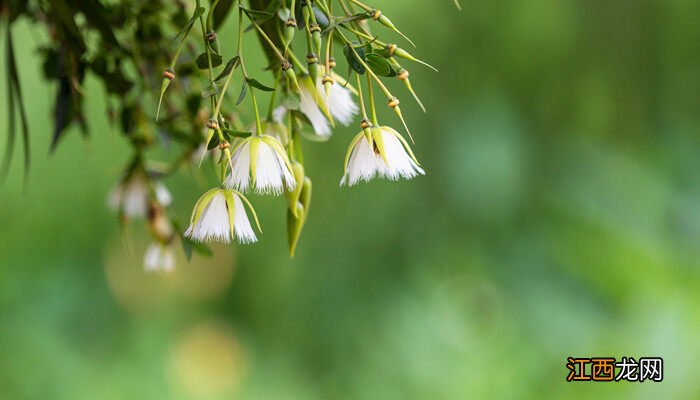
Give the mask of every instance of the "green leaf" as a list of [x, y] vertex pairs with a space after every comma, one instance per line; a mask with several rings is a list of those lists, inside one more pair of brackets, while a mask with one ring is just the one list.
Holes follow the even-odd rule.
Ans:
[[397, 72], [392, 67], [387, 60], [378, 54], [373, 53], [365, 55], [365, 59], [366, 63], [373, 72], [377, 75], [387, 77], [393, 77], [397, 75]]
[[239, 8], [246, 13], [250, 19], [254, 20], [257, 23], [261, 23], [266, 21], [273, 17], [276, 14], [273, 12], [258, 10], [252, 10], [241, 7]]
[[[209, 69], [209, 59], [206, 52], [204, 52], [197, 57], [196, 62], [199, 69]], [[211, 67], [213, 68], [218, 66], [222, 64], [223, 60], [222, 56], [216, 53], [211, 53]]]
[[215, 82], [220, 80], [227, 76], [231, 73], [237, 68], [240, 63], [240, 59], [239, 56], [235, 56], [227, 62], [225, 66], [223, 71], [214, 79]]
[[209, 256], [214, 255], [212, 251], [209, 247], [202, 243], [196, 242], [182, 235], [181, 240], [183, 249], [188, 261], [191, 261], [193, 250], [198, 254], [204, 256]]
[[244, 99], [247, 92], [247, 87], [248, 85], [246, 81], [244, 81], [242, 85], [241, 91], [237, 100], [236, 105], [237, 105], [241, 104]]
[[336, 29], [339, 25], [348, 23], [354, 21], [360, 21], [369, 18], [369, 15], [365, 12], [356, 14], [344, 17], [333, 17], [327, 28], [323, 32], [324, 34], [332, 29]]
[[255, 88], [259, 89], [263, 91], [270, 92], [275, 91], [275, 89], [271, 87], [269, 87], [261, 83], [255, 79], [253, 78], [246, 78], [247, 83], [251, 86]]
[[[350, 67], [351, 68], [360, 75], [363, 75], [365, 72], [365, 67], [362, 65], [361, 60], [364, 61], [365, 57], [365, 51], [364, 47], [360, 47], [354, 48], [355, 52], [349, 45], [346, 45], [343, 50], [346, 59]], [[353, 42], [354, 45], [358, 42]]]
[[218, 146], [220, 142], [219, 139], [218, 135], [213, 135], [211, 139], [207, 145], [207, 150], [212, 150]]
[[231, 129], [226, 129], [225, 128], [224, 133], [230, 136], [242, 138], [246, 138], [252, 136], [252, 132], [248, 131], [243, 131]]

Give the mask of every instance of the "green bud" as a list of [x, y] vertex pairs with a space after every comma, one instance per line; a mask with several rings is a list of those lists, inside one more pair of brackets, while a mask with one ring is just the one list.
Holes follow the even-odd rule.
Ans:
[[286, 68], [288, 69], [284, 69], [284, 72], [287, 77], [291, 83], [291, 86], [294, 91], [301, 95], [301, 91], [296, 75], [294, 71], [291, 67]]
[[289, 20], [285, 28], [285, 35], [284, 33], [285, 39], [285, 52], [291, 43], [294, 37], [296, 30], [296, 23], [292, 26], [289, 25]]
[[322, 50], [321, 48], [322, 44], [322, 40], [320, 31], [320, 27], [319, 30], [316, 30], [312, 32], [313, 43], [316, 51], [320, 55]]
[[293, 174], [296, 184], [296, 188], [292, 191], [287, 191], [285, 194], [289, 205], [296, 218], [299, 218], [300, 215], [297, 214], [297, 208], [292, 206], [298, 203], [300, 198], [305, 176], [305, 172], [303, 166], [298, 162], [295, 161], [291, 163], [291, 170]]
[[394, 55], [398, 57], [410, 60], [424, 65], [432, 69], [437, 72], [437, 69], [425, 62], [416, 58], [410, 54], [406, 51], [398, 47], [397, 47], [395, 48], [394, 48], [390, 55]]
[[[288, 241], [289, 252], [290, 258], [294, 257], [295, 252], [298, 241], [301, 235], [301, 233], [304, 223], [305, 215], [305, 211], [303, 206], [298, 202], [294, 213], [291, 209], [287, 209], [287, 219]], [[294, 216], [296, 215], [300, 217]]]
[[295, 203], [295, 212], [290, 208], [287, 213], [288, 237], [288, 242], [290, 254], [290, 258], [294, 257], [295, 250], [308, 214], [310, 206], [312, 189], [312, 183], [309, 177], [305, 177], [303, 180], [303, 185], [298, 185], [302, 187], [301, 194], [298, 202]]
[[308, 69], [311, 80], [314, 86], [315, 86], [318, 80], [318, 67], [317, 63], [309, 63], [308, 65]]
[[300, 202], [304, 208], [304, 220], [308, 215], [308, 211], [310, 207], [311, 198], [312, 190], [312, 182], [309, 177], [305, 177], [304, 180], [300, 198]]
[[168, 76], [164, 76], [162, 80], [160, 95], [158, 104], [157, 109], [156, 117], [156, 121], [158, 120], [162, 102], [164, 95], [168, 88], [172, 79]]

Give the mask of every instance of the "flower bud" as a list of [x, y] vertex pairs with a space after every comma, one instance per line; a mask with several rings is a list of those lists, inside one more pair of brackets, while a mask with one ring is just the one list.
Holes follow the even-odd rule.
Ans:
[[321, 48], [322, 44], [321, 31], [320, 25], [316, 23], [312, 23], [309, 27], [310, 32], [311, 32], [313, 44], [316, 52], [321, 53], [322, 49]]
[[209, 45], [214, 52], [218, 53], [219, 51], [217, 36], [216, 32], [212, 31], [211, 31], [207, 33], [205, 37]]
[[432, 69], [437, 72], [437, 69], [425, 62], [416, 58], [403, 49], [398, 47], [394, 44], [389, 44], [386, 48], [388, 56], [395, 56], [419, 63], [424, 65]]
[[287, 212], [288, 231], [288, 246], [289, 244], [290, 257], [294, 257], [295, 250], [308, 214], [311, 199], [312, 185], [311, 179], [305, 176], [302, 187], [300, 199], [294, 206], [295, 212], [293, 212], [291, 207]]
[[318, 65], [317, 67], [318, 58], [315, 53], [309, 53], [307, 56], [308, 68], [309, 74], [313, 83], [315, 85], [318, 79]]
[[294, 37], [297, 26], [297, 24], [296, 19], [290, 17], [285, 23], [285, 28], [284, 32], [285, 40], [285, 45], [286, 43], [285, 50], [290, 45]]
[[305, 173], [303, 165], [296, 161], [291, 163], [291, 169], [295, 179], [296, 185], [293, 190], [285, 192], [285, 195], [291, 210], [295, 217], [297, 218], [301, 217], [299, 216], [297, 207], [293, 207], [299, 201], [303, 184], [304, 183]]

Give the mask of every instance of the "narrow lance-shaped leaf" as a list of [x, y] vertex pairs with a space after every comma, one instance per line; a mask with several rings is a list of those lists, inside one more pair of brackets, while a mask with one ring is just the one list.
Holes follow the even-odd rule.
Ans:
[[209, 68], [209, 58], [211, 58], [211, 68], [217, 67], [222, 64], [223, 60], [222, 56], [214, 52], [204, 52], [199, 55], [196, 60], [197, 68], [205, 70]]
[[353, 70], [360, 75], [364, 75], [365, 71], [365, 68], [362, 64], [365, 58], [365, 50], [362, 46], [358, 47], [355, 47], [353, 52], [353, 47], [350, 47], [350, 45], [346, 45], [343, 50], [346, 59], [350, 67]]
[[194, 23], [200, 16], [204, 14], [205, 10], [203, 7], [198, 7], [194, 12], [191, 18], [172, 40], [174, 43], [178, 38], [182, 37], [176, 51], [170, 64], [170, 71], [165, 72], [173, 75], [171, 76], [164, 75], [162, 82], [156, 114], [156, 121], [158, 120], [165, 92], [166, 92], [174, 75], [174, 69], [178, 59], [180, 52], [185, 40], [186, 40]]
[[[10, 26], [7, 25], [6, 45], [8, 69], [8, 76], [11, 87], [7, 89], [14, 92], [16, 99], [17, 107], [19, 111], [21, 124], [23, 142], [25, 178], [28, 176], [30, 162], [29, 139], [29, 130], [26, 112], [24, 106], [17, 68]], [[12, 103], [10, 107], [14, 108]], [[15, 129], [13, 125], [11, 129]]]
[[240, 64], [240, 58], [239, 56], [235, 56], [227, 62], [222, 72], [219, 75], [218, 74], [214, 80], [215, 82], [220, 80], [226, 77], [234, 71]]
[[243, 81], [242, 88], [241, 86], [241, 91], [237, 100], [236, 105], [240, 105], [243, 101], [246, 95], [247, 91], [247, 85], [248, 85], [246, 81]]
[[251, 86], [255, 88], [259, 89], [263, 91], [270, 92], [275, 91], [275, 89], [271, 87], [269, 87], [261, 83], [255, 79], [253, 78], [246, 78], [246, 82]]

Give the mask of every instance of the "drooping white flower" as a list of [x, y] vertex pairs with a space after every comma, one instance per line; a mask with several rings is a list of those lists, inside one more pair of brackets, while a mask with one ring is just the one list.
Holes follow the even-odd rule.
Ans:
[[[301, 96], [299, 105], [299, 109], [307, 118], [311, 124], [315, 134], [323, 138], [327, 138], [331, 136], [332, 132], [331, 130], [332, 124], [329, 120], [337, 120], [342, 124], [346, 126], [353, 122], [354, 117], [358, 112], [358, 107], [352, 98], [352, 92], [346, 88], [337, 83], [333, 84], [327, 97], [320, 77], [317, 81], [315, 87], [309, 75], [298, 79]], [[282, 121], [288, 110], [285, 107], [281, 106], [274, 110], [274, 116], [276, 121]]]
[[260, 230], [257, 217], [252, 207], [246, 198], [235, 190], [215, 188], [210, 190], [201, 197], [194, 208], [189, 226], [184, 236], [198, 242], [213, 241], [228, 243], [233, 239], [241, 243], [249, 243], [256, 242], [257, 238], [248, 218], [243, 201], [248, 205]]
[[231, 171], [224, 183], [225, 187], [245, 191], [249, 188], [254, 186], [257, 193], [265, 193], [280, 194], [287, 190], [292, 190], [296, 184], [286, 152], [278, 140], [270, 136], [265, 135], [261, 136], [252, 136], [241, 142], [235, 150], [231, 158]]
[[144, 255], [144, 266], [145, 270], [150, 272], [155, 271], [171, 272], [175, 266], [175, 257], [172, 245], [153, 242], [148, 247]]
[[350, 125], [353, 121], [355, 116], [358, 112], [358, 106], [353, 100], [351, 91], [337, 82], [332, 84], [329, 92], [327, 96], [323, 85], [320, 79], [317, 83], [316, 88], [321, 98], [326, 101], [329, 111], [335, 119], [345, 126]]
[[368, 181], [376, 176], [394, 180], [401, 178], [410, 179], [425, 172], [419, 165], [408, 144], [402, 136], [392, 128], [384, 126], [378, 127], [369, 127], [370, 133], [360, 132], [352, 141], [345, 159], [344, 173], [340, 184], [351, 186], [361, 181]]
[[314, 86], [310, 77], [305, 77], [299, 80], [301, 95], [301, 99], [299, 105], [299, 109], [308, 119], [312, 126], [315, 133], [320, 136], [325, 138], [330, 137], [332, 133], [329, 121], [329, 111], [325, 103]]
[[163, 184], [155, 180], [150, 181], [153, 188], [153, 193], [149, 186], [149, 181], [143, 172], [139, 170], [135, 170], [126, 175], [112, 190], [108, 198], [108, 204], [110, 208], [121, 213], [127, 217], [145, 217], [148, 211], [149, 204], [153, 196], [155, 201], [164, 206], [168, 206], [172, 201], [171, 194]]

